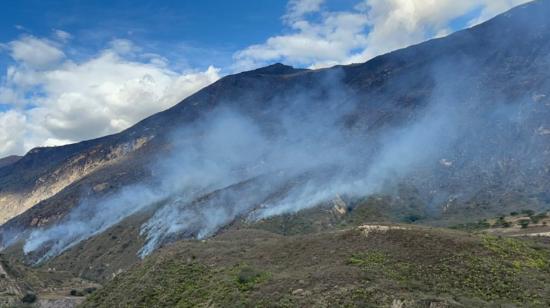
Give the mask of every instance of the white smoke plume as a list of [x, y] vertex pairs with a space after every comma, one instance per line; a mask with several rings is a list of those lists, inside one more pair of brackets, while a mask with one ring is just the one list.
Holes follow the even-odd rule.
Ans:
[[[420, 106], [399, 124], [374, 131], [348, 124], [348, 117], [356, 113], [360, 104], [390, 104], [386, 102], [365, 102], [341, 82], [342, 74], [334, 68], [315, 88], [298, 87], [269, 100], [254, 102], [263, 106], [252, 111], [240, 106], [248, 105], [239, 101], [223, 102], [218, 108], [203, 115], [197, 120], [172, 131], [170, 153], [161, 156], [151, 165], [153, 177], [151, 181], [127, 187], [114, 196], [93, 200], [84, 200], [63, 222], [52, 227], [33, 231], [25, 242], [25, 253], [37, 253], [45, 260], [61, 253], [72, 246], [105, 230], [131, 215], [145, 209], [153, 210], [151, 218], [142, 226], [141, 233], [147, 241], [139, 256], [146, 256], [166, 242], [184, 237], [203, 238], [213, 235], [222, 227], [240, 218], [252, 221], [286, 213], [294, 213], [331, 199], [338, 194], [360, 197], [384, 191], [405, 178], [427, 173], [433, 174], [440, 161], [456, 151], [456, 146], [467, 139], [474, 146], [463, 151], [465, 156], [481, 154], [485, 149], [482, 141], [485, 137], [494, 135], [493, 122], [516, 123], [520, 109], [498, 106], [480, 108], [479, 99], [473, 92], [466, 102], [463, 95], [456, 95], [464, 84], [458, 85], [456, 80], [438, 85], [427, 105]], [[478, 112], [484, 116], [472, 117], [472, 112]]]

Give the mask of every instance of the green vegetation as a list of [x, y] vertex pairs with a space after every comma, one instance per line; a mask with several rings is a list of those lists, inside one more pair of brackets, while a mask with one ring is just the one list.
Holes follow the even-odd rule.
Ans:
[[519, 220], [518, 223], [521, 227], [523, 229], [529, 228], [528, 227], [531, 221], [528, 219], [521, 219], [523, 220]]
[[122, 274], [88, 297], [83, 307], [189, 307], [193, 306], [242, 307], [277, 307], [390, 306], [395, 301], [406, 303], [405, 307], [428, 307], [434, 303], [445, 307], [462, 306], [474, 307], [512, 303], [521, 306], [550, 306], [550, 248], [530, 241], [473, 234], [449, 230], [414, 227], [409, 225], [386, 231], [372, 231], [367, 235], [356, 229], [291, 236], [282, 236], [258, 230], [231, 231], [205, 242], [189, 241], [180, 242], [148, 258], [144, 262]]
[[491, 224], [488, 223], [486, 219], [482, 220], [477, 221], [479, 222], [467, 223], [459, 224], [451, 227], [451, 229], [461, 230], [468, 231], [478, 231], [487, 229], [491, 227]]
[[511, 262], [517, 270], [528, 269], [536, 269], [546, 271], [550, 271], [550, 255], [548, 251], [541, 248], [536, 249], [532, 246], [528, 245], [528, 242], [512, 238], [485, 236], [483, 238], [483, 245], [497, 257], [495, 258], [502, 260], [504, 263]]
[[481, 240], [481, 246], [472, 246], [467, 250], [438, 256], [434, 259], [407, 258], [406, 256], [396, 256], [390, 252], [372, 251], [351, 256], [349, 263], [362, 268], [366, 273], [367, 283], [378, 280], [389, 281], [390, 286], [389, 290], [402, 288], [420, 293], [434, 293], [439, 296], [446, 295], [454, 297], [459, 296], [493, 302], [513, 302], [519, 304], [541, 305], [548, 302], [549, 297], [540, 291], [536, 286], [545, 288], [544, 283], [550, 283], [549, 252], [538, 250], [521, 241], [513, 239], [484, 236]]
[[505, 216], [500, 216], [495, 223], [491, 227], [495, 228], [495, 227], [505, 228], [509, 228], [513, 225], [511, 223], [506, 220]]
[[[425, 217], [413, 207], [403, 209], [400, 199], [371, 197], [348, 202], [346, 207], [330, 202], [321, 209], [310, 209], [291, 215], [278, 216], [255, 223], [239, 222], [207, 241], [179, 241], [162, 249], [143, 261], [135, 260], [135, 253], [142, 243], [138, 227], [121, 229], [116, 227], [73, 248], [44, 266], [28, 269], [14, 263], [2, 263], [10, 277], [23, 277], [38, 300], [43, 295], [42, 290], [78, 301], [80, 297], [87, 297], [83, 307], [282, 307], [387, 307], [393, 305], [407, 307], [459, 307], [479, 307], [512, 303], [518, 306], [550, 306], [550, 272], [548, 264], [550, 249], [544, 239], [516, 239], [494, 237], [486, 234], [508, 231], [519, 232], [518, 222], [523, 219], [529, 221], [529, 229], [543, 226], [547, 214], [519, 213], [515, 216], [501, 215], [495, 218], [457, 226], [456, 230], [427, 228], [408, 224], [389, 230], [373, 231], [366, 234], [355, 227], [370, 222], [408, 221], [416, 224]], [[89, 280], [74, 281], [76, 273], [82, 277], [101, 282], [105, 285], [97, 290]], [[137, 227], [142, 219], [138, 217], [129, 225]], [[50, 271], [51, 267], [70, 271]], [[14, 298], [21, 302], [23, 293]]]
[[548, 218], [548, 214], [546, 213], [539, 213], [541, 214], [534, 215], [530, 217], [531, 220], [533, 224], [537, 224], [542, 220]]
[[[112, 307], [112, 303], [119, 303], [124, 307], [193, 307], [215, 303], [226, 303], [231, 306], [246, 304], [246, 293], [269, 278], [269, 273], [259, 271], [250, 266], [240, 265], [229, 268], [215, 268], [192, 261], [190, 262], [173, 259], [159, 262], [150, 259], [128, 275], [117, 276], [111, 283], [116, 290], [123, 291], [124, 295], [114, 292], [110, 292], [106, 289], [101, 289], [88, 298], [88, 304], [84, 305], [90, 307]], [[121, 302], [121, 298], [126, 299]]]
[[511, 212], [509, 216], [502, 215], [495, 219], [485, 219], [472, 223], [463, 223], [450, 227], [453, 229], [473, 232], [486, 230], [492, 228], [511, 228], [518, 225], [522, 229], [527, 229], [536, 226], [547, 226], [548, 224], [547, 220], [549, 217], [547, 212], [537, 213], [532, 210], [522, 210], [519, 212], [515, 211]]
[[93, 287], [87, 287], [89, 288], [85, 288], [82, 290], [72, 289], [69, 293], [70, 296], [75, 296], [80, 297], [85, 296], [89, 294], [91, 294], [97, 290], [97, 288]]
[[26, 303], [33, 303], [35, 302], [37, 298], [35, 294], [31, 293], [27, 293], [21, 298], [21, 302]]
[[523, 211], [522, 209], [521, 214], [523, 214], [530, 217], [534, 215], [536, 213], [532, 210], [528, 209], [524, 210]]
[[251, 267], [247, 266], [242, 267], [238, 268], [238, 272], [236, 275], [236, 279], [238, 286], [241, 291], [247, 291], [252, 289], [258, 284], [266, 280], [270, 277], [269, 273], [261, 272]]

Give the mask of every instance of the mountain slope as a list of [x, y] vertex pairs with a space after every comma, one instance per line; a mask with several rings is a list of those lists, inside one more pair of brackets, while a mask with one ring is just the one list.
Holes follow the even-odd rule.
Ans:
[[16, 162], [21, 158], [20, 156], [12, 155], [11, 156], [5, 157], [0, 159], [0, 168], [4, 167], [5, 166], [12, 164]]
[[[24, 240], [27, 231], [64, 224], [75, 208], [84, 210], [84, 220], [93, 221], [99, 211], [92, 200], [115, 200], [128, 186], [176, 180], [164, 175], [159, 179], [156, 163], [168, 157], [180, 164], [192, 151], [215, 127], [220, 109], [232, 111], [229, 120], [241, 119], [261, 136], [259, 140], [251, 138], [236, 152], [245, 153], [261, 150], [257, 159], [242, 163], [241, 155], [224, 155], [233, 144], [209, 148], [207, 159], [221, 162], [228, 157], [241, 163], [229, 166], [231, 173], [236, 169], [247, 176], [233, 178], [233, 174], [193, 190], [200, 191], [190, 200], [181, 201], [174, 191], [155, 199], [152, 220], [140, 221], [153, 248], [181, 238], [215, 234], [219, 228], [236, 220], [295, 211], [326, 201], [341, 193], [351, 200], [375, 193], [399, 196], [400, 187], [406, 187], [406, 196], [421, 204], [419, 212], [396, 218], [417, 216], [415, 220], [443, 224], [471, 220], [520, 207], [539, 209], [548, 207], [550, 108], [550, 42], [549, 1], [536, 1], [515, 9], [477, 27], [378, 57], [366, 63], [320, 70], [301, 70], [278, 64], [264, 68], [225, 77], [166, 111], [157, 114], [118, 134], [63, 147], [34, 149], [18, 161], [0, 168], [0, 221], [11, 219], [1, 227], [3, 245], [11, 244], [18, 234]], [[171, 234], [162, 228], [168, 216], [180, 222], [192, 217], [200, 217]], [[225, 216], [211, 225], [203, 209], [223, 211]], [[305, 195], [311, 204], [294, 203], [297, 207], [289, 209], [285, 198]], [[281, 150], [270, 157], [271, 138], [282, 143]], [[280, 158], [290, 152], [290, 160], [302, 159], [298, 166]], [[312, 187], [323, 194], [318, 196], [310, 191]], [[83, 234], [82, 240], [96, 234]], [[100, 224], [101, 228], [113, 227], [108, 224]], [[133, 216], [133, 209], [124, 213]], [[151, 210], [147, 204], [142, 210]]]
[[503, 239], [487, 236], [474, 236], [454, 231], [406, 226], [388, 226], [366, 225], [356, 229], [319, 233], [313, 235], [284, 237], [253, 230], [230, 232], [205, 242], [185, 241], [166, 248], [112, 280], [85, 302], [83, 307], [110, 307], [114, 306], [135, 307], [194, 307], [198, 306], [287, 307], [362, 307], [366, 306], [387, 307], [482, 307], [494, 305], [546, 306], [550, 303], [548, 284], [550, 269], [548, 262], [549, 247], [514, 239]]

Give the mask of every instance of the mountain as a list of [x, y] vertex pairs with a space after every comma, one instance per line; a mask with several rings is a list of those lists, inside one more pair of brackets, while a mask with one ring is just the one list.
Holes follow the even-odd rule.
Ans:
[[22, 156], [12, 155], [0, 159], [0, 168], [14, 163], [18, 161], [21, 157]]
[[[366, 63], [315, 70], [297, 69], [280, 64], [224, 77], [169, 109], [152, 116], [117, 134], [66, 146], [33, 149], [22, 158], [0, 167], [0, 243], [10, 261], [36, 265], [26, 275], [43, 277], [49, 267], [81, 280], [79, 286], [106, 282], [138, 263], [90, 301], [90, 305], [102, 305], [101, 298], [110, 298], [150, 276], [156, 265], [169, 272], [211, 275], [225, 281], [242, 268], [220, 262], [206, 269], [203, 265], [214, 257], [200, 257], [201, 264], [172, 262], [186, 246], [201, 243], [187, 240], [213, 238], [208, 252], [224, 250], [224, 236], [240, 236], [261, 242], [266, 231], [273, 250], [290, 256], [300, 241], [327, 242], [320, 250], [338, 244], [339, 229], [351, 230], [367, 222], [409, 223], [445, 226], [468, 223], [520, 210], [542, 211], [549, 209], [550, 97], [550, 1], [539, 0], [513, 9], [479, 26], [374, 58]], [[450, 252], [472, 248], [472, 271], [496, 269], [484, 258], [506, 245], [505, 266], [496, 270], [510, 273], [512, 262], [538, 262], [538, 257], [513, 250], [516, 246], [529, 251], [532, 242], [497, 242], [460, 233], [448, 236], [434, 228], [425, 236], [443, 238]], [[486, 302], [498, 297], [506, 301], [519, 287], [519, 281], [506, 282], [510, 294], [492, 293], [499, 287], [492, 285], [481, 294], [473, 294], [481, 281], [456, 292]], [[359, 245], [333, 261], [340, 264], [347, 261], [368, 267], [369, 261], [385, 263], [385, 257], [365, 255], [355, 261], [351, 255], [364, 253]], [[258, 260], [259, 273], [253, 268], [243, 284], [259, 282], [276, 271]], [[422, 268], [431, 268], [433, 259], [456, 259], [460, 254], [448, 252], [417, 260]], [[396, 258], [387, 269], [397, 275], [404, 275], [399, 264], [418, 266], [410, 260]], [[547, 265], [540, 264], [512, 274], [544, 276]], [[343, 299], [362, 290], [354, 279], [346, 290], [334, 288]], [[337, 285], [340, 275], [355, 268], [350, 264], [329, 270]], [[386, 254], [411, 248], [405, 240], [398, 245], [378, 253]], [[530, 295], [547, 304], [548, 298], [527, 292], [517, 302], [525, 302]], [[316, 285], [309, 275], [305, 285], [315, 284], [315, 297], [329, 286]], [[305, 247], [299, 258], [314, 258], [314, 252]], [[212, 288], [242, 288], [232, 281]], [[247, 249], [247, 241], [236, 241], [236, 249]], [[269, 284], [260, 292], [283, 291]], [[383, 279], [376, 282], [374, 290], [383, 289]], [[256, 256], [262, 247], [250, 247]], [[438, 246], [428, 241], [423, 249]], [[135, 299], [119, 297], [128, 304]], [[297, 302], [306, 305], [313, 303], [306, 300]], [[281, 294], [276, 301], [287, 300]], [[459, 269], [449, 266], [452, 274]]]
[[[468, 147], [485, 151], [497, 150], [481, 148], [491, 143], [510, 151], [507, 141], [534, 139], [538, 141], [525, 146], [539, 146], [521, 151], [545, 151], [547, 131], [550, 126], [546, 121], [548, 98], [547, 59], [549, 27], [546, 17], [548, 6], [547, 1], [537, 1], [507, 13], [479, 26], [452, 35], [378, 57], [366, 63], [321, 70], [299, 70], [278, 64], [265, 68], [226, 77], [186, 99], [170, 109], [155, 115], [118, 134], [67, 146], [34, 149], [17, 162], [0, 168], [2, 220], [7, 221], [18, 214], [25, 213], [6, 224], [26, 227], [46, 225], [59, 220], [85, 195], [101, 195], [147, 177], [151, 171], [145, 166], [160, 152], [167, 151], [171, 143], [170, 134], [177, 127], [201, 122], [211, 110], [223, 106], [265, 121], [261, 114], [273, 105], [289, 103], [282, 96], [308, 89], [312, 93], [307, 95], [321, 97], [324, 101], [304, 108], [318, 111], [329, 104], [326, 95], [354, 96], [355, 104], [341, 116], [352, 129], [374, 134], [387, 130], [391, 127], [403, 127], [419, 118], [432, 101], [448, 100], [447, 106], [440, 106], [442, 115], [455, 112], [471, 113], [464, 119], [451, 119], [458, 122], [470, 121], [477, 131], [464, 132], [461, 141], [449, 157], [439, 157], [453, 166], [439, 171], [447, 186], [455, 185], [454, 181], [477, 180], [479, 173], [513, 172], [515, 161], [501, 159], [499, 170], [481, 170], [472, 172], [469, 167], [478, 169], [495, 164], [496, 157], [483, 156], [484, 161], [477, 162], [474, 166], [460, 157], [469, 156]], [[459, 203], [467, 204], [477, 192], [469, 192]], [[448, 195], [458, 195], [464, 192], [463, 188], [450, 189]], [[518, 183], [485, 183], [503, 188]], [[341, 93], [327, 93], [335, 85], [341, 88]], [[522, 113], [532, 118], [514, 122]], [[460, 130], [470, 129], [459, 124], [449, 129]], [[506, 113], [507, 120], [490, 111]], [[538, 174], [537, 180], [545, 181], [544, 174]], [[544, 161], [534, 167], [543, 170]], [[502, 176], [497, 175], [497, 181], [507, 181]], [[544, 187], [539, 187], [538, 193], [544, 194]]]

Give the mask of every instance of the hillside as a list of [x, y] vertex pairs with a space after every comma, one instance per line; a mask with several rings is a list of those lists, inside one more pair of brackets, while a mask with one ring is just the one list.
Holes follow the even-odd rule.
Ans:
[[195, 307], [199, 306], [294, 307], [374, 306], [379, 307], [477, 307], [513, 303], [519, 306], [546, 306], [550, 304], [549, 289], [550, 269], [548, 261], [550, 248], [530, 241], [474, 235], [459, 232], [402, 225], [392, 226], [365, 225], [356, 229], [284, 237], [255, 230], [245, 230], [230, 232], [207, 241], [183, 241], [170, 246], [117, 277], [87, 299], [83, 307]]
[[[394, 194], [396, 183], [408, 184], [429, 210], [425, 220], [452, 224], [473, 216], [492, 216], [501, 211], [508, 212], [518, 204], [537, 210], [546, 207], [549, 200], [546, 191], [548, 180], [547, 166], [549, 97], [548, 70], [548, 1], [537, 1], [507, 13], [479, 26], [449, 36], [378, 57], [366, 63], [321, 70], [300, 70], [278, 64], [265, 68], [229, 76], [202, 90], [170, 109], [153, 116], [118, 134], [63, 147], [34, 149], [16, 163], [0, 168], [1, 206], [5, 221], [21, 213], [2, 226], [5, 231], [43, 227], [61, 221], [72, 208], [89, 199], [97, 199], [117, 192], [131, 184], [166, 180], [154, 177], [157, 162], [194, 154], [187, 145], [174, 142], [174, 134], [198, 134], [219, 115], [211, 111], [229, 110], [261, 132], [260, 139], [278, 138], [290, 144], [282, 144], [280, 150], [329, 168], [331, 164], [343, 173], [303, 180], [305, 184], [334, 187], [330, 179], [347, 182], [364, 181], [363, 187], [347, 187], [333, 194], [367, 195], [372, 191]], [[271, 168], [292, 169], [293, 157], [276, 167], [273, 161], [261, 166], [255, 164], [281, 155], [262, 143], [252, 155], [263, 157], [228, 167], [259, 170], [227, 183], [208, 183], [219, 188], [255, 177], [262, 173], [280, 172]], [[315, 166], [307, 166], [283, 181], [291, 182], [298, 177], [326, 172]], [[311, 156], [316, 152], [328, 152], [324, 157]], [[325, 138], [323, 145], [308, 142]], [[375, 182], [391, 182], [383, 187]], [[322, 111], [334, 109], [329, 115]]]
[[[490, 235], [500, 229], [494, 224], [474, 233], [413, 225], [366, 222], [385, 220], [376, 210], [385, 201], [373, 199], [342, 216], [335, 204], [321, 212], [312, 210], [297, 214], [277, 217], [253, 224], [237, 224], [208, 240], [183, 240], [167, 246], [140, 262], [135, 255], [142, 243], [136, 239], [136, 231], [127, 227], [136, 223], [126, 220], [123, 224], [77, 246], [40, 267], [26, 268], [13, 259], [1, 263], [11, 271], [7, 281], [23, 287], [22, 291], [0, 298], [16, 303], [26, 294], [38, 294], [37, 302], [41, 304], [53, 303], [69, 305], [85, 301], [83, 307], [220, 306], [332, 306], [336, 305], [425, 307], [436, 305], [443, 307], [464, 307], [506, 304], [544, 306], [550, 302], [548, 289], [550, 242], [548, 238], [536, 236], [510, 238]], [[534, 226], [522, 230], [524, 236], [540, 230]], [[102, 287], [90, 280], [102, 282]], [[134, 217], [139, 221], [145, 217]]]
[[[84, 306], [191, 306], [263, 305], [268, 301], [283, 306], [361, 306], [466, 307], [514, 303], [519, 306], [548, 304], [548, 237], [526, 236], [549, 231], [542, 214], [550, 210], [550, 19], [550, 0], [538, 0], [511, 10], [479, 26], [383, 55], [364, 63], [317, 70], [298, 69], [280, 64], [224, 77], [167, 110], [154, 115], [117, 134], [65, 146], [33, 149], [23, 157], [0, 161], [0, 246], [6, 279], [0, 285], [7, 302], [36, 294], [35, 301], [65, 299], [71, 305], [87, 298]], [[529, 220], [530, 227], [522, 229], [521, 220]], [[369, 223], [384, 227], [360, 227]]]
[[16, 162], [22, 158], [19, 156], [14, 155], [6, 157], [0, 159], [0, 168], [7, 166]]

